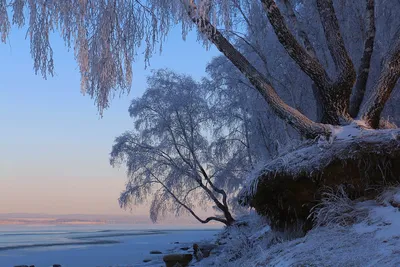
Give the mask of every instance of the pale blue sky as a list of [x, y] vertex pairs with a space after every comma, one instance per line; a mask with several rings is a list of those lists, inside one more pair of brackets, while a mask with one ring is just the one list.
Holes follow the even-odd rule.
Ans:
[[194, 32], [189, 35], [186, 42], [182, 41], [179, 28], [172, 31], [164, 46], [162, 54], [153, 56], [150, 67], [145, 71], [143, 57], [139, 57], [133, 67], [134, 75], [131, 93], [113, 101], [110, 108], [104, 112], [104, 117], [100, 119], [92, 99], [81, 94], [78, 68], [73, 56], [73, 51], [68, 52], [62, 40], [57, 37], [53, 38], [56, 75], [45, 80], [39, 75], [35, 75], [29, 48], [29, 40], [25, 40], [25, 31], [14, 30], [7, 44], [0, 44], [0, 57], [3, 61], [0, 65], [0, 127], [1, 131], [0, 148], [0, 213], [18, 212], [49, 213], [121, 214], [126, 213], [119, 209], [117, 200], [126, 180], [124, 171], [113, 169], [109, 164], [108, 157], [114, 138], [132, 126], [127, 110], [131, 99], [142, 94], [146, 86], [146, 77], [152, 69], [168, 67], [176, 71], [192, 75], [196, 78], [203, 77], [206, 63], [214, 56], [219, 55], [215, 47], [208, 51], [196, 41], [197, 37]]

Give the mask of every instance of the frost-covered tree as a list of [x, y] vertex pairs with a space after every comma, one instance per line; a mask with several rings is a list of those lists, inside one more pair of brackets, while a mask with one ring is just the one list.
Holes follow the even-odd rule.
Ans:
[[[230, 226], [234, 221], [229, 203], [231, 197], [238, 189], [243, 176], [247, 156], [244, 148], [233, 149], [226, 145], [219, 144], [223, 136], [217, 142], [213, 142], [212, 134], [210, 130], [215, 116], [211, 114], [210, 106], [204, 97], [206, 92], [198, 82], [187, 76], [179, 75], [167, 70], [160, 70], [155, 72], [148, 79], [148, 87], [143, 96], [132, 101], [129, 111], [130, 115], [134, 120], [134, 130], [117, 137], [111, 153], [111, 164], [125, 163], [128, 171], [129, 181], [121, 195], [120, 202], [121, 206], [125, 207], [132, 203], [137, 204], [147, 200], [151, 200], [150, 211], [151, 220], [156, 221], [168, 212], [178, 215], [185, 213], [190, 214], [203, 224], [213, 220]], [[211, 203], [222, 216], [214, 216], [203, 219], [196, 213], [195, 207], [206, 207]]]
[[[0, 0], [0, 29], [2, 40], [6, 41], [12, 23], [21, 26], [27, 25], [35, 71], [41, 71], [44, 76], [53, 72], [53, 62], [49, 34], [53, 30], [58, 30], [68, 45], [74, 47], [81, 74], [82, 90], [94, 97], [101, 111], [108, 106], [109, 100], [117, 90], [128, 90], [131, 86], [131, 64], [139, 47], [144, 43], [146, 48], [146, 60], [159, 48], [173, 25], [181, 24], [183, 37], [190, 29], [196, 29], [205, 45], [214, 45], [246, 78], [251, 85], [247, 90], [256, 89], [276, 116], [298, 131], [301, 136], [309, 140], [319, 139], [318, 143], [308, 142], [310, 157], [301, 153], [304, 149], [299, 150], [290, 157], [286, 155], [268, 165], [270, 177], [262, 181], [267, 184], [279, 177], [283, 180], [295, 176], [306, 178], [318, 172], [319, 176], [307, 185], [310, 197], [318, 189], [329, 165], [338, 159], [352, 161], [359, 170], [361, 165], [354, 163], [366, 154], [374, 156], [370, 164], [378, 169], [383, 157], [395, 167], [398, 157], [398, 130], [387, 131], [378, 129], [394, 127], [381, 119], [384, 108], [393, 92], [400, 75], [400, 40], [399, 23], [396, 17], [400, 8], [397, 1], [373, 1], [319, 0], [307, 1], [281, 0], [117, 0], [13, 0]], [[314, 118], [301, 108], [300, 102], [308, 101], [310, 97], [290, 102], [280, 94], [279, 83], [289, 76], [298, 77], [303, 74], [311, 86], [305, 85], [304, 79], [297, 79], [283, 86], [291, 92], [301, 91], [308, 95], [313, 95], [318, 112]], [[243, 44], [254, 47], [255, 54], [261, 48], [273, 52], [276, 47], [289, 56], [290, 62], [280, 57], [267, 57], [260, 53], [263, 63], [269, 64], [270, 76], [243, 51]], [[277, 37], [275, 46], [271, 46], [260, 38], [258, 42], [249, 42], [249, 35], [243, 35], [253, 22], [262, 25]], [[261, 209], [282, 212], [279, 206], [270, 205]], [[282, 69], [281, 75], [271, 71], [271, 65]], [[350, 124], [359, 135], [347, 134]], [[275, 200], [279, 204], [291, 195], [287, 194]], [[265, 31], [253, 31], [252, 36], [262, 35]], [[344, 132], [355, 140], [343, 139]], [[293, 204], [305, 207], [301, 200]], [[299, 216], [299, 210], [294, 208], [294, 216]], [[289, 171], [282, 162], [294, 168]], [[286, 66], [290, 66], [289, 71], [284, 72]], [[340, 172], [339, 167], [331, 172]], [[303, 197], [303, 201], [314, 201]], [[294, 164], [298, 158], [301, 164]], [[278, 171], [284, 174], [277, 177]], [[354, 171], [353, 175], [361, 175]]]
[[[128, 90], [131, 86], [131, 65], [138, 47], [145, 41], [146, 47], [146, 60], [159, 47], [173, 25], [179, 22], [182, 26], [183, 37], [191, 28], [196, 28], [206, 45], [213, 44], [248, 78], [250, 82], [261, 94], [277, 115], [300, 132], [304, 136], [313, 138], [319, 135], [329, 135], [332, 131], [331, 125], [340, 125], [347, 124], [355, 118], [362, 118], [366, 123], [367, 127], [378, 128], [381, 113], [398, 79], [398, 58], [399, 50], [398, 31], [392, 34], [393, 41], [382, 64], [378, 81], [373, 86], [373, 92], [360, 112], [360, 106], [365, 94], [375, 36], [375, 1], [366, 0], [364, 31], [364, 45], [360, 64], [356, 68], [345, 44], [333, 0], [308, 2], [296, 1], [291, 11], [301, 10], [303, 6], [310, 6], [310, 17], [316, 11], [324, 33], [324, 40], [329, 51], [330, 60], [334, 63], [334, 72], [328, 72], [307, 36], [306, 30], [299, 25], [297, 29], [288, 26], [287, 20], [292, 19], [291, 25], [296, 25], [297, 18], [295, 12], [284, 12], [274, 0], [249, 1], [245, 0], [175, 0], [171, 1], [159, 0], [102, 0], [98, 1], [84, 0], [40, 0], [36, 1], [24, 0], [1, 0], [0, 5], [0, 28], [2, 41], [6, 41], [12, 24], [22, 27], [27, 24], [35, 72], [41, 71], [44, 76], [53, 73], [54, 67], [50, 42], [50, 31], [58, 30], [68, 46], [74, 47], [81, 74], [82, 90], [95, 98], [101, 110], [108, 106], [110, 97], [117, 89]], [[289, 55], [298, 66], [313, 82], [322, 110], [323, 118], [322, 123], [311, 120], [296, 108], [289, 105], [277, 94], [273, 82], [253, 65], [234, 44], [235, 32], [244, 28], [250, 15], [250, 9], [266, 15], [279, 41]], [[378, 3], [378, 7], [389, 5], [388, 1]], [[337, 1], [337, 5], [342, 5], [347, 1]]]

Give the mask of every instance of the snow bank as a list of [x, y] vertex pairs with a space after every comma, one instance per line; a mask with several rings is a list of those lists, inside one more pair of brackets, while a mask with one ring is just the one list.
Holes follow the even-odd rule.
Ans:
[[400, 195], [400, 187], [386, 192], [379, 199], [353, 203], [353, 207], [350, 212], [357, 210], [362, 212], [363, 216], [354, 224], [343, 226], [331, 224], [313, 229], [303, 237], [297, 238], [292, 234], [286, 236], [272, 231], [265, 227], [259, 217], [258, 223], [253, 220], [248, 226], [236, 227], [224, 232], [220, 237], [220, 254], [200, 262], [195, 266], [225, 266], [230, 267], [249, 266], [278, 266], [282, 267], [291, 266], [394, 266], [400, 266], [400, 213], [397, 201]]

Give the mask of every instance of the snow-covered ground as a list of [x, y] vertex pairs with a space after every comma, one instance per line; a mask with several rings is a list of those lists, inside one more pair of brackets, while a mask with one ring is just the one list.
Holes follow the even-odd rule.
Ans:
[[[205, 239], [213, 239], [218, 230], [212, 229], [192, 230], [194, 229], [154, 230], [90, 230], [54, 229], [48, 230], [42, 228], [28, 231], [3, 231], [0, 227], [0, 267], [6, 267], [25, 264], [40, 267], [47, 267], [53, 264], [60, 264], [64, 267], [98, 267], [121, 266], [163, 266], [162, 255], [172, 250], [180, 250], [181, 247], [190, 246], [195, 242]], [[98, 243], [102, 243], [102, 241], [118, 241], [118, 243], [104, 244], [84, 244], [93, 241], [98, 241]], [[41, 246], [26, 248], [14, 248], [25, 244], [40, 244]], [[163, 253], [163, 254], [149, 254], [153, 250], [157, 250]], [[145, 258], [152, 260], [147, 263], [142, 262]], [[6, 249], [11, 246], [15, 247], [11, 249]], [[47, 244], [52, 246], [42, 246]]]
[[400, 266], [400, 189], [391, 189], [378, 200], [360, 201], [351, 201], [347, 199], [336, 199], [340, 202], [328, 203], [327, 209], [320, 211], [318, 220], [324, 221], [325, 225], [308, 232], [306, 236], [298, 238], [293, 238], [296, 233], [287, 234], [273, 233], [261, 218], [255, 215], [243, 219], [248, 225], [234, 228], [220, 233], [219, 242], [223, 244], [215, 251], [214, 256], [199, 262], [196, 266], [222, 266], [226, 267], [257, 266], [347, 266], [380, 266], [385, 267]]

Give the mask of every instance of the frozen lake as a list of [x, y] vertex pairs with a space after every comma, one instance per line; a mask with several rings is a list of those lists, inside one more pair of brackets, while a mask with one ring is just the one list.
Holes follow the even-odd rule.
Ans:
[[[86, 225], [82, 226], [0, 226], [0, 266], [5, 267], [24, 264], [39, 267], [47, 267], [53, 264], [60, 264], [64, 267], [95, 267], [124, 266], [162, 266], [162, 255], [150, 255], [150, 250], [158, 250], [166, 254], [172, 249], [188, 246], [205, 239], [213, 239], [219, 229], [196, 229], [188, 227], [172, 227], [160, 226], [149, 229], [149, 225]], [[143, 259], [151, 259], [150, 263], [143, 263]]]

